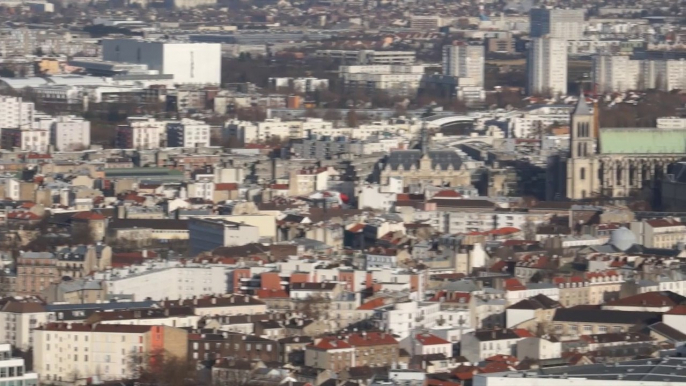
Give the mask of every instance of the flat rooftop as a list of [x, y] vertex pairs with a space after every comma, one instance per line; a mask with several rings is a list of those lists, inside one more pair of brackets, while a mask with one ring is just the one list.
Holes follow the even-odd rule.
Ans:
[[663, 358], [653, 358], [611, 363], [576, 366], [568, 366], [540, 369], [532, 371], [515, 372], [484, 374], [478, 375], [483, 377], [506, 378], [562, 379], [581, 378], [589, 380], [602, 381], [618, 380], [622, 381], [639, 382], [686, 382], [686, 358], [678, 357], [667, 357]]

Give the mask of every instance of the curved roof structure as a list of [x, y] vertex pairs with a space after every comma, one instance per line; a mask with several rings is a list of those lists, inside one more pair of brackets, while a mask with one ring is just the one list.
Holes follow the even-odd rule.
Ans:
[[625, 251], [632, 247], [637, 241], [636, 236], [630, 230], [625, 227], [620, 227], [612, 232], [608, 243], [612, 245], [622, 251]]

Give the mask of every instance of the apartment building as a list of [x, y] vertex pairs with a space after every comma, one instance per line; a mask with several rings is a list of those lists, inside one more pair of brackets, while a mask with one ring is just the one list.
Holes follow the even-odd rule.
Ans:
[[517, 344], [521, 339], [533, 337], [528, 331], [519, 329], [495, 329], [491, 330], [479, 330], [469, 333], [463, 335], [461, 341], [461, 354], [471, 362], [479, 362], [487, 358], [497, 355], [514, 355]]
[[197, 363], [229, 357], [236, 358], [244, 358], [250, 360], [258, 360], [271, 362], [279, 360], [280, 354], [279, 345], [277, 341], [268, 339], [253, 335], [230, 332], [219, 332], [215, 330], [201, 330], [195, 331], [189, 335], [188, 344], [188, 355], [189, 359]]
[[212, 294], [222, 294], [227, 292], [227, 286], [226, 267], [218, 266], [162, 261], [164, 262], [150, 262], [143, 264], [130, 266], [125, 269], [116, 268], [108, 271], [94, 274], [94, 279], [104, 281], [106, 290], [108, 295], [130, 295], [137, 299], [143, 299], [162, 300], [166, 298], [183, 299]]
[[263, 122], [253, 122], [234, 120], [228, 121], [222, 131], [222, 137], [225, 141], [230, 138], [236, 138], [242, 144], [261, 142], [265, 142], [271, 140], [281, 140], [290, 138], [295, 125], [291, 122], [281, 120], [277, 118], [275, 119], [268, 119]]
[[90, 121], [74, 116], [59, 116], [51, 126], [50, 144], [54, 146], [56, 151], [70, 151], [87, 149], [90, 145], [91, 141], [91, 132]]
[[393, 95], [413, 95], [420, 86], [425, 71], [424, 66], [418, 65], [352, 65], [339, 67], [339, 76], [345, 88], [354, 89], [365, 90], [369, 92], [376, 90], [381, 90]]
[[124, 149], [133, 149], [146, 150], [157, 149], [166, 144], [166, 130], [167, 122], [155, 120], [154, 118], [129, 118], [128, 123], [117, 127], [117, 147]]
[[569, 124], [572, 107], [567, 105], [531, 105], [524, 109], [523, 112], [516, 112], [515, 115], [510, 117], [509, 121], [509, 126], [510, 132], [514, 134], [517, 138], [540, 137], [540, 130], [548, 127], [554, 124], [560, 124], [562, 125]]
[[190, 219], [188, 224], [190, 245], [191, 254], [196, 255], [202, 252], [212, 251], [216, 248], [226, 246], [244, 245], [250, 243], [257, 243], [260, 239], [260, 229], [255, 226], [231, 221], [221, 218], [205, 218], [198, 217]]
[[613, 333], [624, 333], [630, 331], [636, 324], [651, 324], [660, 321], [662, 314], [654, 312], [645, 312], [587, 309], [575, 309], [560, 308], [555, 311], [555, 314], [550, 323], [552, 328], [552, 333], [560, 336], [577, 337], [583, 335]]
[[483, 45], [468, 45], [463, 43], [452, 45], [444, 46], [443, 51], [443, 74], [446, 75], [460, 78], [459, 83], [463, 86], [473, 86], [484, 87], [485, 50]]
[[210, 126], [204, 122], [185, 118], [177, 122], [169, 122], [167, 125], [167, 146], [172, 147], [206, 147], [210, 146]]
[[631, 223], [631, 230], [636, 237], [637, 243], [649, 248], [657, 248], [672, 249], [678, 244], [686, 241], [686, 225], [677, 219], [669, 218], [659, 219], [635, 221]]
[[7, 129], [27, 129], [31, 127], [34, 120], [35, 110], [33, 102], [24, 102], [21, 97], [0, 96], [0, 128]]
[[3, 342], [0, 346], [0, 378], [3, 385], [26, 386], [38, 386], [38, 374], [34, 372], [27, 372], [26, 369], [25, 359], [12, 357], [12, 345]]
[[50, 132], [46, 130], [35, 129], [3, 128], [0, 140], [3, 149], [11, 150], [16, 149], [23, 151], [41, 153], [46, 153], [50, 144]]
[[46, 252], [24, 252], [17, 259], [17, 271], [16, 294], [20, 296], [41, 296], [44, 289], [60, 279], [58, 267], [57, 268], [58, 259], [52, 253]]
[[436, 30], [443, 26], [443, 20], [441, 16], [435, 15], [411, 15], [410, 18], [410, 28], [423, 31]]
[[355, 348], [349, 343], [342, 339], [335, 337], [324, 337], [320, 338], [316, 338], [313, 343], [306, 346], [305, 353], [305, 365], [313, 368], [338, 372], [356, 366], [355, 361]]
[[419, 333], [407, 337], [400, 342], [400, 347], [404, 349], [413, 356], [418, 355], [418, 356], [437, 355], [441, 354], [447, 358], [451, 358], [453, 355], [453, 344], [445, 339], [429, 333]]
[[579, 40], [583, 39], [585, 27], [584, 13], [584, 9], [559, 9], [535, 8], [530, 10], [530, 36], [533, 38], [540, 38], [546, 36], [567, 40]]
[[392, 64], [411, 65], [416, 62], [416, 51], [388, 51], [366, 50], [318, 50], [314, 52], [316, 57], [332, 59], [343, 64], [375, 65], [380, 64]]
[[160, 352], [182, 359], [186, 359], [188, 348], [188, 334], [186, 330], [164, 326], [146, 326], [111, 324], [92, 325], [77, 323], [50, 323], [35, 329], [34, 368], [41, 376], [41, 383], [78, 384], [96, 376], [103, 381], [127, 379], [132, 378], [134, 369], [131, 365], [132, 357], [139, 355], [143, 358], [148, 355]]
[[534, 94], [567, 95], [567, 45], [565, 40], [546, 36], [532, 39], [529, 46], [527, 63], [528, 75], [528, 94]]
[[596, 92], [602, 93], [615, 92], [621, 92], [636, 89], [639, 85], [641, 66], [640, 61], [633, 60], [628, 56], [605, 54], [593, 56], [592, 71]]
[[163, 307], [191, 307], [196, 315], [204, 316], [227, 315], [252, 315], [265, 314], [267, 311], [266, 303], [254, 297], [246, 295], [231, 295], [227, 296], [212, 296], [196, 297], [192, 299], [166, 300], [162, 303]]
[[390, 366], [398, 362], [399, 350], [399, 343], [391, 334], [382, 332], [363, 332], [351, 334], [346, 337], [346, 341], [354, 347], [355, 363], [356, 366], [369, 366], [373, 367]]

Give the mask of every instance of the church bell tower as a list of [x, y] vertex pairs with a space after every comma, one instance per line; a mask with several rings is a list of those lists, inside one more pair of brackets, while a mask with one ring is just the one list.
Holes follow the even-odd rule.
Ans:
[[570, 121], [570, 147], [567, 164], [567, 197], [570, 199], [584, 199], [592, 197], [593, 194], [599, 192], [598, 170], [598, 161], [595, 156], [597, 151], [597, 123], [594, 115], [586, 101], [582, 92], [572, 113]]

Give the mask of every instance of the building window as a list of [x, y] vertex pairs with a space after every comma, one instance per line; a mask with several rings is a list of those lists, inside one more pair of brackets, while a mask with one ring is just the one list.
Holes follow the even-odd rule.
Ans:
[[581, 180], [585, 180], [586, 171], [585, 168], [581, 168], [580, 171], [580, 178]]

